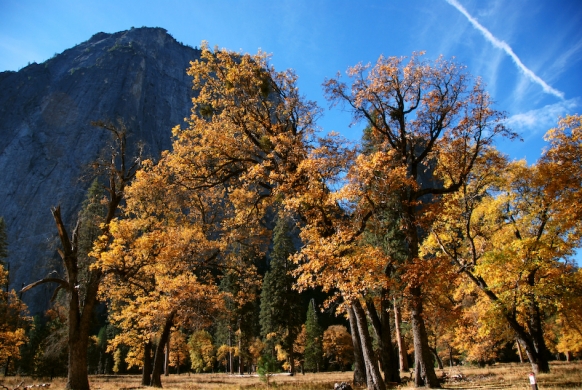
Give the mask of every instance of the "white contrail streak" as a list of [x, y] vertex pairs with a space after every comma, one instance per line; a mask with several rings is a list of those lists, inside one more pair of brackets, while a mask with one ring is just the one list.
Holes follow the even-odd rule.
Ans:
[[529, 69], [525, 66], [507, 43], [496, 38], [474, 18], [468, 13], [464, 7], [455, 0], [445, 0], [451, 5], [464, 15], [475, 28], [480, 31], [485, 38], [496, 47], [501, 49], [509, 55], [520, 70], [530, 79], [541, 86], [545, 92], [556, 96], [563, 100], [564, 98], [564, 93], [553, 88], [544, 82], [541, 78], [536, 75]]

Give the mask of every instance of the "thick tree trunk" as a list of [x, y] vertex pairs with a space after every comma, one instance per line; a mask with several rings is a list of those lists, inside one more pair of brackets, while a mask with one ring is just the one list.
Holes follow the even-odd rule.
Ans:
[[532, 300], [531, 307], [532, 314], [530, 324], [530, 333], [532, 334], [533, 344], [538, 356], [537, 362], [538, 368], [537, 372], [546, 373], [550, 372], [549, 361], [549, 353], [543, 335], [543, 326], [541, 313], [534, 296]]
[[149, 340], [144, 346], [144, 359], [143, 364], [142, 375], [141, 386], [149, 386], [151, 382], [152, 366], [152, 358], [151, 354], [152, 350], [152, 344]]
[[159, 342], [156, 348], [153, 367], [151, 383], [150, 385], [153, 387], [162, 388], [161, 377], [163, 370], [165, 358], [165, 347], [170, 334], [170, 332], [176, 312], [174, 311], [169, 314], [161, 333]]
[[394, 299], [393, 306], [394, 307], [395, 325], [396, 340], [398, 348], [399, 360], [399, 366], [401, 371], [408, 371], [409, 369], [407, 356], [406, 349], [404, 345], [404, 341], [401, 332], [401, 320], [400, 309], [396, 302], [396, 299]]
[[84, 339], [82, 336], [78, 336], [73, 339], [69, 339], [68, 375], [66, 387], [68, 389], [89, 389], [88, 373], [87, 368], [87, 343], [88, 339]]
[[[380, 351], [380, 359], [384, 375], [385, 381], [399, 383], [400, 381], [399, 369], [394, 348], [392, 343], [389, 316], [389, 308], [388, 301], [382, 298], [380, 315], [379, 316], [372, 300], [368, 299], [366, 302], [367, 313], [372, 322], [373, 327]], [[385, 292], [383, 290], [381, 295], [385, 296]]]
[[351, 305], [349, 305], [347, 311], [348, 309], [348, 315], [351, 332], [352, 339], [354, 350], [354, 377], [353, 381], [354, 385], [363, 385], [367, 383], [366, 371], [365, 366], [362, 350], [361, 342], [358, 329], [354, 311]]
[[356, 322], [361, 343], [362, 351], [366, 369], [367, 382], [368, 390], [385, 390], [385, 384], [380, 372], [373, 349], [368, 329], [368, 325], [365, 313], [359, 301], [355, 300], [352, 304], [353, 311], [355, 315]]
[[68, 280], [61, 282], [60, 287], [64, 287], [68, 293], [68, 320], [69, 324], [68, 335], [68, 372], [66, 389], [89, 390], [87, 359], [89, 331], [94, 309], [97, 302], [97, 294], [102, 275], [101, 271], [97, 270], [90, 271], [88, 280], [85, 286], [85, 290], [82, 305], [79, 290], [78, 272], [79, 274], [77, 251], [79, 222], [75, 228], [70, 239], [61, 217], [60, 206], [51, 210], [55, 221], [61, 243], [60, 255], [65, 265]]
[[410, 289], [411, 298], [410, 301], [411, 322], [414, 341], [415, 363], [415, 387], [425, 386], [431, 388], [441, 388], [434, 369], [432, 355], [429, 349], [428, 338], [424, 322], [423, 315], [422, 297], [420, 287], [415, 287]]
[[296, 371], [295, 366], [295, 358], [294, 353], [291, 346], [291, 350], [289, 353], [290, 374], [292, 376], [294, 376]]

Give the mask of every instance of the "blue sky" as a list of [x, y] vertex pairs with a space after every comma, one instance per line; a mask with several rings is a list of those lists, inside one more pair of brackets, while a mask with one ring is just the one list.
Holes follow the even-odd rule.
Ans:
[[[507, 112], [509, 125], [521, 134], [524, 142], [502, 142], [497, 146], [514, 159], [526, 158], [530, 164], [535, 162], [544, 147], [543, 134], [555, 125], [559, 116], [582, 113], [582, 0], [385, 0], [381, 1], [313, 0], [186, 1], [110, 0], [93, 1], [75, 0], [0, 0], [0, 71], [17, 70], [34, 61], [40, 63], [102, 31], [111, 33], [135, 27], [163, 27], [179, 41], [192, 46], [199, 46], [201, 41], [233, 50], [254, 53], [259, 49], [272, 54], [272, 62], [278, 70], [293, 68], [299, 76], [299, 89], [309, 100], [316, 100], [326, 111], [318, 123], [324, 132], [336, 131], [353, 140], [359, 140], [362, 124], [350, 128], [351, 116], [337, 108], [331, 110], [323, 97], [321, 85], [324, 80], [360, 62], [375, 62], [379, 56], [407, 56], [416, 51], [426, 51], [426, 58], [433, 59], [442, 54], [447, 58], [453, 57], [468, 67], [469, 72], [485, 81], [498, 109]], [[578, 253], [578, 263], [582, 264], [582, 255]]]
[[535, 162], [544, 146], [543, 133], [555, 125], [558, 117], [582, 112], [582, 0], [387, 0], [379, 1], [315, 0], [189, 1], [105, 0], [92, 2], [80, 0], [0, 0], [0, 71], [19, 69], [31, 62], [42, 62], [101, 31], [110, 33], [142, 26], [163, 27], [180, 42], [199, 47], [201, 41], [233, 50], [254, 53], [259, 49], [272, 54], [272, 62], [278, 70], [293, 68], [299, 76], [299, 89], [308, 99], [317, 101], [326, 111], [318, 123], [324, 132], [337, 131], [352, 139], [359, 139], [362, 125], [349, 128], [350, 116], [339, 109], [328, 110], [328, 104], [323, 97], [321, 82], [352, 65], [376, 61], [379, 56], [408, 56], [414, 51], [426, 51], [426, 57], [432, 59], [442, 54], [447, 58], [454, 57], [474, 75], [482, 77], [498, 108], [507, 112], [509, 125], [521, 134], [523, 142], [503, 142], [498, 147], [515, 159], [526, 158], [531, 163]]

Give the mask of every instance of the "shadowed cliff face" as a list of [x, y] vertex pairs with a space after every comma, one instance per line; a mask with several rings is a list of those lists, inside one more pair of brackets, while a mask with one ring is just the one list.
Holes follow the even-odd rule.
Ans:
[[[95, 159], [110, 139], [108, 132], [90, 125], [93, 120], [114, 121], [122, 120], [129, 132], [128, 142], [134, 146], [140, 141], [146, 144], [146, 154], [156, 160], [161, 151], [171, 148], [171, 127], [183, 124], [191, 109], [191, 79], [185, 74], [190, 62], [199, 58], [199, 51], [181, 44], [160, 28], [133, 29], [113, 34], [98, 33], [85, 42], [65, 51], [41, 64], [32, 64], [16, 72], [0, 72], [0, 214], [6, 221], [9, 244], [10, 287], [18, 290], [22, 285], [38, 280], [54, 270], [61, 272], [60, 261], [56, 254], [56, 229], [49, 208], [61, 204], [64, 221], [72, 228], [90, 182], [79, 179], [88, 164]], [[26, 293], [23, 297], [33, 312], [45, 309], [55, 286], [46, 285]]]

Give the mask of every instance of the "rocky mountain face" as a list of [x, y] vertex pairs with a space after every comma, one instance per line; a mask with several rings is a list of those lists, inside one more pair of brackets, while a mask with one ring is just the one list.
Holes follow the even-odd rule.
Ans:
[[[60, 261], [56, 254], [56, 229], [50, 210], [54, 206], [61, 205], [63, 219], [72, 229], [91, 181], [80, 180], [82, 172], [98, 155], [111, 137], [107, 132], [90, 124], [94, 121], [122, 122], [128, 127], [128, 144], [145, 143], [147, 154], [155, 159], [161, 151], [171, 148], [171, 128], [183, 124], [190, 111], [192, 94], [190, 77], [185, 74], [190, 61], [200, 58], [200, 51], [180, 44], [162, 28], [133, 28], [116, 34], [97, 33], [87, 41], [63, 52], [41, 64], [34, 63], [16, 72], [0, 72], [0, 214], [6, 221], [9, 244], [10, 287], [19, 290], [21, 286], [38, 280], [55, 270], [60, 272]], [[23, 298], [33, 313], [45, 309], [55, 286], [48, 284], [25, 293]]]

